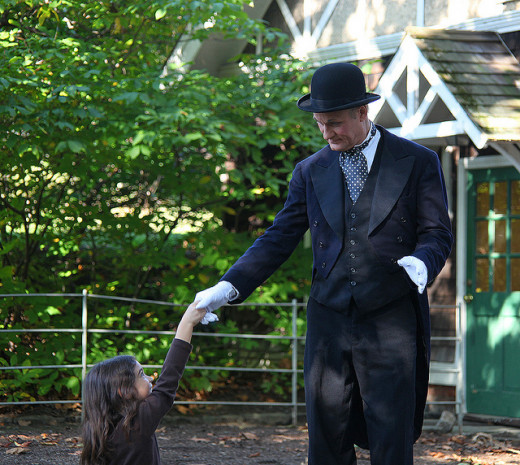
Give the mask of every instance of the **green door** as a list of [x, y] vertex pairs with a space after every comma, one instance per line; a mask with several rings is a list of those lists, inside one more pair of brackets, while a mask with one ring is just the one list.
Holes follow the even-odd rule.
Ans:
[[467, 410], [471, 413], [512, 417], [520, 417], [520, 173], [513, 168], [472, 170], [468, 174], [468, 182], [467, 283], [466, 293], [467, 311], [467, 327], [466, 342]]

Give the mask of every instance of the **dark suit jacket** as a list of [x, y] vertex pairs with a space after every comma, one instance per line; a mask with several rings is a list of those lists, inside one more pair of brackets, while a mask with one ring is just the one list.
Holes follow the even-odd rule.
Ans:
[[[415, 143], [391, 134], [382, 127], [377, 127], [381, 132], [382, 156], [372, 204], [369, 225], [369, 239], [377, 253], [390, 272], [405, 272], [396, 262], [404, 256], [412, 255], [422, 260], [426, 265], [430, 282], [436, 277], [443, 267], [450, 252], [453, 240], [447, 208], [447, 199], [444, 181], [438, 156], [432, 151]], [[276, 216], [272, 226], [256, 241], [221, 279], [232, 283], [240, 293], [239, 301], [243, 301], [279, 267], [293, 252], [307, 229], [311, 230], [313, 255], [313, 276], [318, 272], [326, 279], [339, 256], [342, 248], [344, 229], [344, 181], [338, 161], [339, 153], [328, 146], [297, 164], [290, 182], [288, 196], [283, 208]], [[422, 363], [418, 365], [419, 407], [424, 403], [427, 389], [430, 329], [429, 309], [427, 295], [415, 292], [413, 296], [419, 315], [424, 346]]]

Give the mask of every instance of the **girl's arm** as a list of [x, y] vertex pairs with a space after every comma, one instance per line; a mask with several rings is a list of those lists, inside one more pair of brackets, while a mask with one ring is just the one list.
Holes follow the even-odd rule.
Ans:
[[146, 435], [153, 434], [163, 416], [169, 411], [173, 404], [177, 389], [192, 348], [191, 341], [194, 326], [200, 322], [206, 312], [205, 309], [197, 310], [195, 307], [197, 302], [193, 302], [186, 310], [178, 326], [175, 337], [168, 352], [159, 378], [151, 393], [141, 404], [139, 410], [139, 421], [140, 425], [139, 434]]
[[176, 339], [180, 339], [186, 342], [190, 343], [192, 337], [193, 329], [202, 319], [206, 313], [206, 309], [196, 309], [196, 304], [199, 302], [194, 302], [188, 307], [183, 316], [178, 326], [175, 337]]

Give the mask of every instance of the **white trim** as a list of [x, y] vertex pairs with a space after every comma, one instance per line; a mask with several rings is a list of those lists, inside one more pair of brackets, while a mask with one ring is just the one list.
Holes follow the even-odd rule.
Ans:
[[309, 53], [309, 59], [318, 63], [324, 62], [343, 61], [352, 61], [376, 58], [380, 58], [384, 56], [393, 54], [398, 47], [405, 32], [399, 32], [393, 34], [364, 39], [361, 41], [355, 41], [332, 45], [314, 50]]
[[303, 0], [303, 7], [304, 21], [303, 34], [306, 38], [311, 36], [312, 29], [311, 20], [312, 16], [311, 9], [311, 0]]
[[520, 11], [517, 10], [513, 11], [504, 12], [498, 16], [494, 16], [481, 18], [474, 18], [466, 20], [462, 22], [451, 25], [443, 25], [437, 26], [446, 29], [468, 30], [477, 31], [494, 31], [500, 33], [504, 33], [518, 31], [520, 22]]
[[416, 0], [416, 26], [419, 27], [424, 27], [425, 25], [425, 0]]
[[459, 121], [446, 121], [446, 122], [423, 124], [419, 126], [413, 126], [410, 124], [406, 124], [401, 127], [387, 129], [391, 132], [401, 137], [416, 140], [424, 139], [439, 138], [465, 134], [464, 125]]
[[469, 159], [459, 159], [457, 171], [457, 209], [456, 222], [457, 226], [456, 251], [456, 305], [460, 306], [461, 335], [462, 341], [461, 348], [462, 380], [461, 379], [462, 391], [461, 408], [463, 412], [467, 412], [466, 397], [466, 369], [466, 348], [467, 326], [467, 309], [464, 297], [466, 291], [467, 271], [467, 243], [466, 239], [467, 223], [467, 174], [464, 162]]
[[439, 96], [437, 92], [435, 92], [434, 88], [430, 87], [427, 92], [419, 106], [414, 116], [412, 117], [418, 126], [424, 121], [431, 112], [435, 99]]
[[448, 363], [450, 362], [441, 362], [431, 361], [430, 365], [429, 384], [435, 385], [448, 386], [457, 386], [459, 378], [459, 369], [457, 366], [456, 362]]
[[316, 49], [316, 45], [329, 21], [339, 1], [340, 0], [329, 0], [313, 32], [312, 27], [312, 0], [303, 0], [303, 33], [299, 28], [290, 9], [285, 0], [276, 0], [285, 21], [294, 39], [293, 50], [296, 56], [304, 57], [308, 55], [311, 51]]
[[295, 21], [290, 9], [285, 1], [286, 0], [276, 0], [276, 1], [285, 20], [287, 25], [288, 26], [295, 41], [301, 40], [303, 37]]
[[[372, 119], [376, 119], [386, 101], [399, 121], [401, 127], [387, 128], [392, 132], [402, 137], [409, 138], [414, 140], [436, 138], [467, 134], [478, 149], [485, 146], [488, 140], [487, 135], [474, 123], [443, 81], [419, 49], [414, 41], [410, 36], [406, 36], [383, 76], [375, 92], [381, 95], [381, 99], [373, 104], [369, 114]], [[424, 119], [433, 107], [437, 97], [444, 103], [455, 119], [455, 121], [446, 121], [437, 123], [423, 124]], [[407, 69], [406, 78], [407, 105], [406, 109], [393, 90], [397, 81]], [[422, 102], [418, 102], [419, 82], [420, 72], [431, 85]]]
[[[486, 144], [488, 139], [481, 129], [474, 124], [458, 101], [453, 95], [443, 80], [441, 80], [437, 73], [419, 49], [413, 44], [416, 47], [419, 54], [419, 68], [432, 87], [443, 101], [455, 118], [463, 124], [464, 131], [471, 139], [477, 148], [482, 149]], [[413, 41], [408, 35], [405, 39], [413, 43]]]
[[[480, 156], [473, 158], [465, 158], [461, 159], [463, 166], [464, 170], [488, 169], [508, 167], [512, 167], [513, 163], [509, 159], [502, 155], [498, 155], [496, 156]], [[465, 194], [466, 185], [464, 184], [462, 192]], [[460, 211], [467, 211], [465, 210], [457, 210]]]
[[339, 1], [340, 0], [329, 0], [329, 1], [313, 32], [312, 37], [315, 41], [317, 43], [319, 39], [320, 39], [324, 29], [328, 23]]
[[[416, 44], [409, 44], [408, 49], [408, 53], [406, 53], [407, 83], [406, 81], [407, 97], [407, 120], [411, 122], [419, 107], [419, 79], [421, 64], [421, 55], [417, 47], [413, 46]], [[404, 40], [402, 46], [406, 46]], [[407, 37], [405, 41], [409, 38]]]
[[489, 144], [501, 154], [520, 172], [520, 151], [513, 143], [509, 142], [493, 142]]
[[[354, 41], [337, 44], [317, 49], [309, 53], [309, 58], [318, 63], [336, 61], [352, 61], [379, 58], [393, 54], [398, 48], [404, 34], [404, 31], [392, 34], [379, 36], [358, 41]], [[520, 11], [509, 11], [497, 16], [482, 18], [475, 18], [451, 25], [438, 25], [430, 28], [435, 29], [441, 28], [480, 31], [494, 31], [498, 33], [504, 33], [518, 31], [520, 27]]]

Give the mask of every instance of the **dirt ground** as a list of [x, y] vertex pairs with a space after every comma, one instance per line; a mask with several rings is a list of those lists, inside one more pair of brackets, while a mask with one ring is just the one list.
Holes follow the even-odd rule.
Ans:
[[[238, 465], [259, 464], [306, 465], [307, 443], [307, 432], [304, 425], [296, 427], [281, 424], [275, 419], [269, 424], [263, 424], [252, 417], [238, 417], [218, 419], [192, 418], [187, 421], [179, 416], [169, 416], [163, 422], [157, 433], [163, 465]], [[5, 465], [78, 465], [81, 448], [79, 418], [75, 417], [46, 416], [18, 417], [0, 415], [0, 464]], [[458, 465], [462, 464], [485, 465], [505, 465], [520, 464], [520, 434], [480, 432], [474, 429], [471, 433], [460, 435], [455, 433], [441, 434], [426, 430], [415, 447], [415, 465]], [[367, 451], [358, 450], [358, 465], [369, 465], [369, 456]]]

